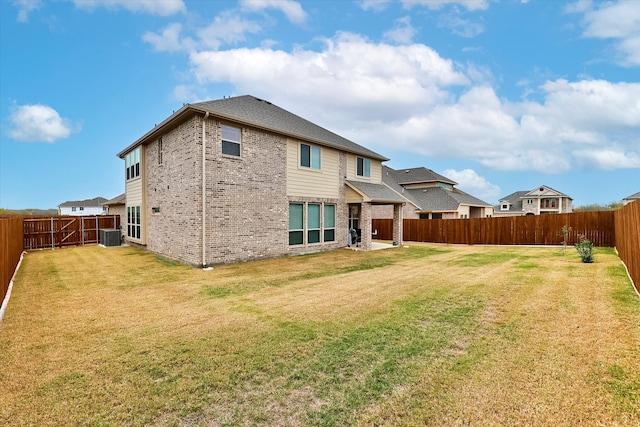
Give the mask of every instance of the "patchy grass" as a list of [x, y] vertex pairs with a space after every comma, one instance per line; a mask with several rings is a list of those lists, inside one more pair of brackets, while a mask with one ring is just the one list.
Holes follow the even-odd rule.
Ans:
[[557, 248], [512, 248], [413, 244], [409, 247], [367, 252], [347, 250], [223, 266], [205, 272], [131, 248], [86, 247], [28, 253], [23, 262], [0, 333], [0, 424], [5, 425], [434, 425], [638, 425], [640, 421], [640, 304], [614, 252], [598, 249], [595, 264], [582, 264], [578, 257], [556, 257]]

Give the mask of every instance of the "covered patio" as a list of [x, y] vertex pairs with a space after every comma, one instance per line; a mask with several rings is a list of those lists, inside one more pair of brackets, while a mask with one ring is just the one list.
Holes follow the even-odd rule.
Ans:
[[402, 245], [403, 206], [406, 201], [403, 197], [387, 186], [383, 184], [377, 184], [358, 181], [345, 181], [346, 186], [345, 193], [345, 198], [349, 208], [349, 230], [354, 229], [359, 231], [360, 244], [359, 247], [363, 250], [370, 250], [374, 249], [373, 240], [375, 230], [372, 229], [372, 205], [392, 205], [394, 213], [393, 218], [393, 241], [398, 247]]

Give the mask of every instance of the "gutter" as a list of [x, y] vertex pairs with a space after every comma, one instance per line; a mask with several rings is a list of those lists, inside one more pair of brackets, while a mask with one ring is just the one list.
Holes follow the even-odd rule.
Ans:
[[209, 117], [209, 112], [205, 112], [202, 122], [202, 192], [201, 196], [202, 200], [202, 267], [206, 270], [210, 269], [206, 263], [206, 133], [205, 131], [206, 121]]

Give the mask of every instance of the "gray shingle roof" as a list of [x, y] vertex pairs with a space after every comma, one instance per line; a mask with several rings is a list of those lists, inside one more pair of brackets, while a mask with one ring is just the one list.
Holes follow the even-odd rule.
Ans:
[[[522, 212], [523, 208], [523, 203], [522, 198], [530, 191], [517, 191], [513, 193], [500, 199], [500, 204], [496, 205], [494, 208], [496, 212], [500, 211], [501, 212]], [[511, 204], [508, 211], [501, 210], [502, 202], [507, 202]]]
[[422, 189], [409, 189], [405, 190], [405, 195], [411, 195], [412, 199], [416, 201], [420, 210], [427, 211], [454, 211], [458, 209], [460, 205], [483, 206], [491, 206], [491, 205], [462, 191], [455, 188], [451, 190], [439, 187], [430, 187]]
[[429, 169], [423, 167], [417, 168], [395, 170], [383, 165], [383, 182], [416, 206], [417, 209], [423, 211], [456, 211], [461, 204], [475, 206], [491, 206], [491, 205], [475, 197], [456, 188], [451, 189], [447, 189], [440, 187], [434, 187], [411, 189], [404, 188], [403, 185], [423, 183], [427, 183], [431, 184], [439, 182], [456, 185], [457, 183]]
[[640, 199], [640, 192], [638, 192], [636, 193], [631, 195], [624, 198], [624, 200], [631, 200]]
[[104, 205], [108, 205], [125, 204], [126, 200], [126, 193], [123, 193], [111, 199], [102, 203]]
[[358, 181], [345, 181], [350, 185], [368, 197], [373, 202], [383, 203], [387, 202], [396, 203], [406, 203], [405, 199], [394, 191], [385, 185]]
[[107, 201], [107, 199], [102, 197], [95, 197], [97, 198], [83, 200], [79, 201], [69, 201], [61, 203], [58, 207], [100, 207], [103, 203]]
[[383, 175], [390, 175], [399, 185], [405, 185], [415, 183], [422, 183], [441, 182], [453, 185], [457, 185], [458, 183], [431, 170], [423, 167], [395, 170], [385, 166], [383, 170]]
[[265, 100], [248, 95], [233, 97], [191, 104], [194, 107], [219, 115], [225, 116], [261, 128], [265, 128], [317, 142], [331, 147], [366, 156], [370, 158], [385, 161], [389, 159], [296, 115]]

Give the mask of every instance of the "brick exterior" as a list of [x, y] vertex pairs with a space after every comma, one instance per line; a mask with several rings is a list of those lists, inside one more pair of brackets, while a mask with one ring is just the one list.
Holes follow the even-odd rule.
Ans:
[[[205, 196], [206, 200], [205, 225], [205, 265], [211, 265], [346, 247], [348, 239], [349, 209], [345, 199], [348, 154], [339, 152], [338, 198], [331, 198], [287, 196], [287, 137], [273, 132], [236, 124], [211, 117], [206, 119], [201, 115], [192, 115], [154, 140], [146, 141], [142, 150], [142, 229], [145, 247], [152, 252], [196, 266], [203, 266], [202, 153], [202, 127], [205, 122], [206, 151], [205, 155], [206, 173]], [[289, 246], [289, 203], [311, 203], [332, 204], [336, 205], [335, 242]], [[241, 156], [222, 155], [221, 140], [221, 128], [223, 124], [241, 128]], [[371, 249], [371, 204], [363, 203], [361, 217], [364, 249]], [[126, 231], [126, 214], [122, 222]]]
[[[246, 127], [242, 129], [241, 156], [237, 157], [222, 154], [220, 138], [220, 121], [209, 117], [205, 125], [206, 147], [206, 222], [205, 250], [206, 264], [218, 264], [281, 255], [288, 252], [288, 199], [286, 195], [286, 137]], [[145, 177], [147, 224], [147, 249], [195, 265], [202, 265], [202, 116], [196, 116], [162, 136], [162, 164], [158, 159], [158, 140], [146, 145]], [[159, 212], [154, 213], [154, 208], [159, 208]]]

